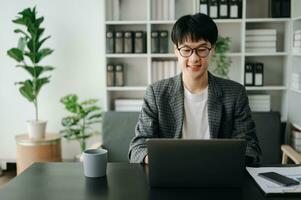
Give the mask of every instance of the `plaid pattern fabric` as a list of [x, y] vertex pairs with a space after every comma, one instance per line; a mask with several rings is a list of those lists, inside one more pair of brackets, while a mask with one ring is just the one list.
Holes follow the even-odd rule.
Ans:
[[[144, 97], [144, 101], [135, 130], [135, 136], [131, 141], [129, 148], [129, 158], [131, 163], [142, 163], [144, 158], [147, 154], [147, 150], [145, 142], [147, 138], [181, 138], [184, 114], [184, 91], [181, 74], [174, 77], [156, 82], [148, 86]], [[232, 138], [245, 139], [247, 143], [246, 155], [255, 158], [258, 162], [258, 157], [261, 152], [255, 130], [255, 125], [251, 117], [251, 113], [245, 87], [233, 81], [220, 78], [214, 76], [208, 72], [208, 107], [209, 129], [211, 138]]]

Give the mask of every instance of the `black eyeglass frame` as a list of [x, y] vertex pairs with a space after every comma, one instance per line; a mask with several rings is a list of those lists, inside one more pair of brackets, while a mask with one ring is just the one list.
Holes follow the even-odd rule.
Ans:
[[[179, 52], [181, 56], [186, 58], [190, 57], [193, 53], [195, 51], [197, 55], [201, 58], [205, 58], [208, 57], [208, 56], [210, 53], [212, 49], [213, 48], [206, 47], [202, 46], [204, 47], [193, 48], [186, 46], [182, 46], [184, 47], [178, 48], [177, 49]], [[199, 52], [196, 50], [200, 48], [207, 48], [205, 49], [209, 50], [207, 55], [205, 56], [201, 56], [197, 53]], [[184, 56], [182, 55], [180, 50], [183, 48], [187, 48], [191, 49], [191, 52], [189, 56]]]

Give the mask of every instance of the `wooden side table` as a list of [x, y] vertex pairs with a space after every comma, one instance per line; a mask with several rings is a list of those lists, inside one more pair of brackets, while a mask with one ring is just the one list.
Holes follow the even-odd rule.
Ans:
[[28, 134], [23, 134], [25, 135], [18, 135], [15, 137], [16, 143], [16, 152], [17, 170], [17, 174], [19, 174], [32, 164], [32, 163], [37, 162], [58, 162], [62, 161], [61, 150], [61, 139], [59, 135], [57, 134], [46, 134], [44, 139], [35, 140], [33, 139], [29, 139]]

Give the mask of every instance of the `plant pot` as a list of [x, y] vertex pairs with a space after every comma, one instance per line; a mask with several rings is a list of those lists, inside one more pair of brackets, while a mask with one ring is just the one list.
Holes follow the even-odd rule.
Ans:
[[33, 120], [29, 120], [31, 121], [27, 121], [27, 129], [29, 136], [29, 138], [34, 139], [43, 139], [45, 137], [45, 133], [46, 129], [47, 121], [43, 121], [37, 120], [39, 121]]

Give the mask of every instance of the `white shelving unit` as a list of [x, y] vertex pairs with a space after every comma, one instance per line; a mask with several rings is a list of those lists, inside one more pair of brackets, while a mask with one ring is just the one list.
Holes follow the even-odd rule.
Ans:
[[[292, 89], [290, 81], [288, 87], [288, 111], [288, 117], [287, 121], [294, 124], [294, 126], [296, 126], [301, 127], [301, 108], [300, 104], [301, 100], [301, 90]], [[301, 1], [299, 0], [291, 0], [292, 4], [291, 8], [292, 16], [291, 22], [292, 24], [290, 32], [291, 33], [290, 37], [291, 43], [293, 46], [293, 41], [294, 31], [297, 30], [301, 30]], [[301, 73], [301, 69], [300, 65], [301, 61], [301, 53], [293, 53], [291, 50], [290, 55], [290, 60], [291, 62], [289, 68], [289, 76], [293, 73], [297, 72]], [[287, 136], [286, 141], [291, 144], [291, 138], [290, 131]], [[288, 81], [292, 78], [288, 76]]]
[[[268, 18], [269, 0], [243, 0], [242, 19], [215, 19], [219, 30], [219, 34], [224, 37], [230, 37], [231, 41], [231, 49], [229, 55], [232, 61], [229, 74], [229, 78], [243, 84], [244, 82], [244, 67], [246, 62], [264, 62], [264, 87], [246, 87], [249, 94], [271, 94], [271, 109], [275, 111], [280, 111], [282, 116], [282, 121], [286, 121], [288, 110], [287, 93], [289, 86], [289, 82], [287, 78], [292, 60], [297, 59], [300, 64], [301, 60], [300, 55], [292, 55], [291, 49], [292, 45], [291, 37], [292, 33], [292, 24], [298, 21], [301, 27], [301, 17], [283, 18]], [[105, 24], [107, 30], [142, 30], [147, 32], [147, 53], [143, 54], [106, 54], [106, 59], [107, 63], [124, 63], [126, 72], [125, 75], [125, 87], [107, 87], [106, 90], [107, 97], [106, 110], [114, 110], [113, 103], [115, 98], [142, 98], [145, 90], [148, 84], [152, 83], [152, 61], [163, 60], [176, 60], [173, 50], [173, 46], [170, 37], [171, 30], [173, 25], [178, 18], [184, 15], [198, 13], [198, 0], [175, 0], [175, 20], [154, 20], [152, 16], [152, 0], [122, 0], [120, 3], [120, 20], [116, 21], [109, 18], [108, 12]], [[274, 53], [253, 53], [245, 52], [245, 32], [249, 29], [261, 29], [268, 29], [272, 28], [277, 30], [277, 51]], [[169, 52], [166, 54], [151, 54], [151, 38], [150, 33], [154, 30], [168, 30], [169, 34]], [[213, 67], [208, 67], [211, 72]], [[106, 0], [107, 3], [113, 0]]]

